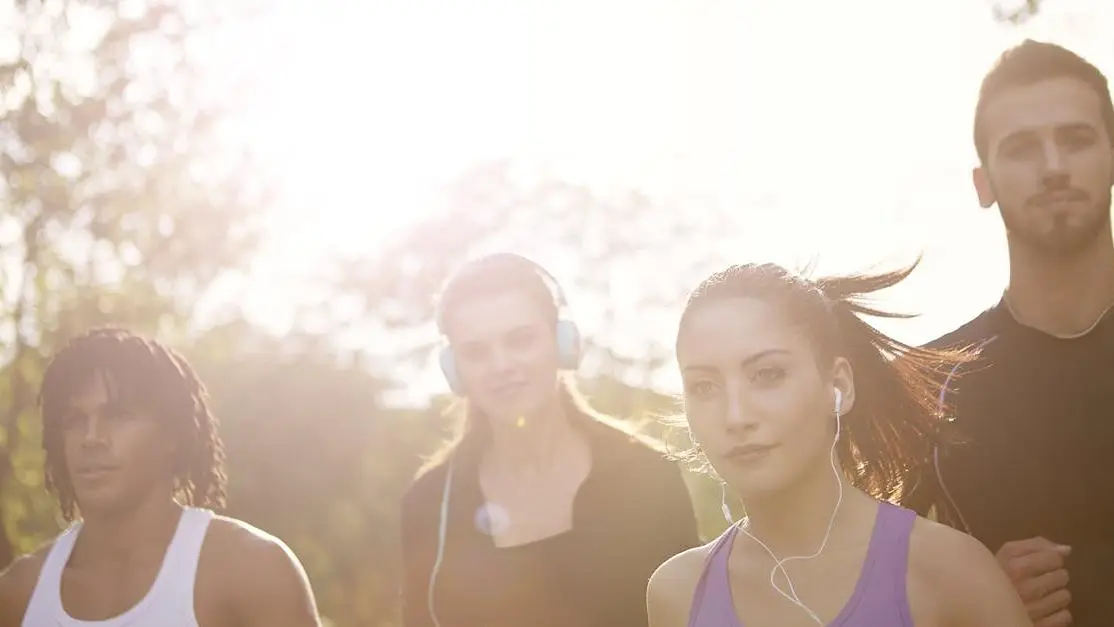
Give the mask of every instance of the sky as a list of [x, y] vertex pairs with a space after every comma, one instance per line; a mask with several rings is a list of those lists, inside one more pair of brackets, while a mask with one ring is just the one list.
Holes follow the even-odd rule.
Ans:
[[[251, 320], [280, 332], [289, 326], [292, 305], [305, 296], [310, 275], [338, 253], [374, 254], [378, 244], [437, 207], [443, 185], [474, 164], [509, 156], [559, 162], [590, 181], [710, 199], [741, 217], [745, 228], [723, 236], [736, 255], [722, 263], [761, 259], [790, 264], [817, 257], [824, 272], [909, 262], [920, 252], [925, 261], [908, 283], [888, 294], [893, 308], [922, 313], [922, 318], [879, 325], [904, 340], [923, 342], [959, 325], [998, 299], [1008, 277], [1004, 235], [996, 209], [979, 209], [969, 178], [975, 159], [970, 130], [978, 83], [1000, 51], [1028, 36], [1067, 45], [1114, 77], [1114, 3], [1097, 0], [1050, 0], [1042, 16], [1022, 28], [994, 23], [989, 0], [777, 0], [408, 0], [335, 0], [315, 4], [285, 0], [249, 33], [239, 33], [223, 45], [216, 74], [235, 75], [233, 57], [263, 76], [257, 104], [236, 121], [271, 175], [281, 181], [283, 196], [267, 218], [270, 238], [235, 297]], [[667, 339], [675, 331], [665, 319], [639, 333]]]

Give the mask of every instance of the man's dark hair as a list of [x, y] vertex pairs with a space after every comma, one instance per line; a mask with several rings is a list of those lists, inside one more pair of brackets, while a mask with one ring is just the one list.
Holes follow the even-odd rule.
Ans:
[[77, 507], [63, 449], [63, 432], [69, 400], [96, 376], [104, 376], [112, 394], [128, 409], [141, 409], [150, 413], [151, 419], [165, 422], [179, 445], [174, 474], [178, 495], [186, 505], [210, 508], [223, 507], [226, 487], [223, 446], [218, 434], [218, 421], [209, 408], [207, 391], [183, 355], [157, 342], [119, 328], [99, 328], [73, 339], [52, 360], [46, 370], [39, 397], [43, 420], [43, 439], [46, 485], [57, 497], [66, 521], [73, 520]]
[[1093, 89], [1101, 101], [1103, 122], [1108, 137], [1114, 143], [1114, 111], [1107, 79], [1099, 69], [1078, 55], [1058, 45], [1029, 39], [1004, 52], [983, 80], [979, 92], [974, 123], [974, 141], [980, 163], [987, 164], [989, 148], [983, 126], [985, 109], [990, 101], [1002, 92], [1012, 88], [1027, 86], [1041, 81], [1059, 78], [1075, 78]]

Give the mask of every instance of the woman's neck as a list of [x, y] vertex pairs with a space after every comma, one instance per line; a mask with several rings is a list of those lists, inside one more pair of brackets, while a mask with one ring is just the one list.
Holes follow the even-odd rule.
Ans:
[[810, 555], [818, 551], [826, 539], [828, 545], [840, 543], [840, 530], [852, 526], [859, 518], [872, 517], [876, 501], [849, 484], [841, 472], [836, 476], [826, 459], [820, 466], [790, 488], [767, 496], [752, 496], [745, 501], [747, 516], [745, 523], [747, 532], [758, 539], [780, 558]]
[[522, 419], [516, 424], [492, 424], [491, 443], [484, 456], [486, 462], [492, 469], [500, 472], [505, 469], [513, 473], [528, 472], [532, 469], [541, 469], [552, 465], [553, 461], [560, 458], [559, 453], [581, 437], [572, 423], [571, 418], [562, 407], [558, 406]]

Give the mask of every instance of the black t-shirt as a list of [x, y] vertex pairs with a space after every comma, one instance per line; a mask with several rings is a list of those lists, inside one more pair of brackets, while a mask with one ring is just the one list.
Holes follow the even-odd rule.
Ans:
[[1073, 626], [1096, 627], [1114, 620], [1114, 470], [1114, 315], [1109, 315], [1088, 335], [1074, 339], [1059, 339], [1017, 323], [1002, 303], [955, 331], [931, 343], [935, 347], [982, 346], [980, 360], [963, 368], [951, 385], [947, 400], [966, 443], [938, 453], [936, 468], [936, 502], [945, 521], [964, 528], [995, 552], [1006, 542], [1039, 536], [1073, 547], [1067, 564], [1071, 579]]
[[[482, 529], [483, 496], [479, 486], [476, 456], [459, 455], [454, 467], [444, 556], [435, 585], [434, 607], [441, 627], [646, 627], [645, 590], [651, 573], [670, 556], [699, 544], [692, 503], [679, 468], [652, 449], [607, 426], [588, 421], [587, 428], [593, 457], [592, 470], [575, 497], [571, 531], [524, 545], [499, 549]], [[403, 586], [403, 623], [405, 627], [433, 627], [427, 607], [430, 576], [437, 552], [439, 515], [447, 468], [442, 464], [419, 477], [404, 498], [402, 510]]]

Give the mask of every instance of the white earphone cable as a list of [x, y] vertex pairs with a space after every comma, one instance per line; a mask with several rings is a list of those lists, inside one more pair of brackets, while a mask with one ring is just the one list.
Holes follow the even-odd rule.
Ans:
[[434, 601], [436, 581], [443, 563], [446, 543], [448, 523], [448, 517], [452, 480], [454, 468], [455, 457], [449, 457], [445, 481], [442, 492], [439, 515], [438, 540], [437, 549], [428, 584], [427, 595], [427, 610], [434, 627], [441, 627], [436, 614]]
[[[815, 612], [800, 600], [793, 583], [784, 566], [788, 561], [815, 559], [822, 554], [830, 538], [844, 495], [844, 488], [836, 460], [836, 447], [840, 438], [841, 424], [841, 393], [836, 389], [836, 434], [830, 449], [829, 459], [833, 474], [836, 479], [838, 491], [837, 501], [831, 515], [824, 535], [819, 547], [813, 554], [805, 556], [791, 556], [780, 560], [767, 544], [749, 532], [743, 524], [739, 524], [739, 530], [763, 548], [775, 563], [770, 573], [769, 581], [774, 590], [804, 611], [820, 626], [824, 627], [824, 622]], [[723, 484], [723, 510], [728, 522], [731, 522], [730, 511], [726, 503], [726, 485]], [[788, 592], [779, 586], [776, 581], [776, 575], [779, 570], [788, 583]]]

